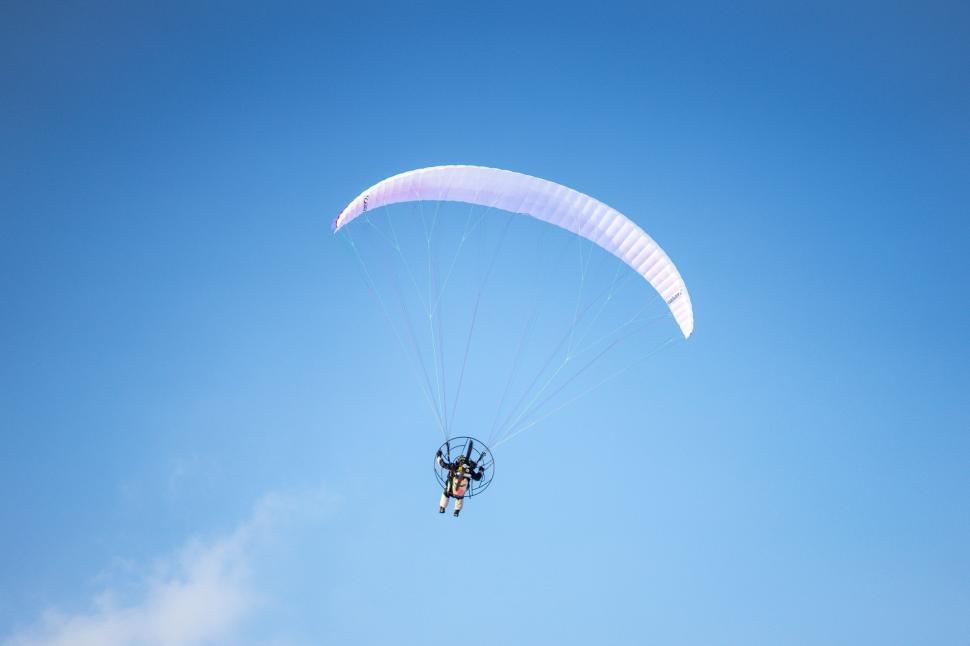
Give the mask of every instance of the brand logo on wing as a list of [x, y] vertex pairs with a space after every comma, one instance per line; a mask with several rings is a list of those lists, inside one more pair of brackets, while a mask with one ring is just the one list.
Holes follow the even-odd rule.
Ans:
[[682, 291], [681, 291], [679, 292], [678, 292], [666, 301], [668, 305], [670, 305], [674, 303], [678, 298], [682, 296]]
[[[344, 209], [339, 212], [337, 217], [334, 221], [332, 226], [332, 230], [335, 231], [341, 226], [341, 216], [349, 209], [351, 205], [349, 203]], [[363, 199], [363, 204], [361, 214], [367, 213], [368, 208], [368, 200], [369, 196], [365, 195]]]

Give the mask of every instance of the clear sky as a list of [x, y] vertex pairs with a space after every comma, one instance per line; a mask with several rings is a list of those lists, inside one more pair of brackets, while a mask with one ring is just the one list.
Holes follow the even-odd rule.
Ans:
[[[242, 8], [239, 3], [15, 3], [0, 8], [0, 588], [0, 641], [12, 644], [423, 644], [454, 639], [503, 644], [970, 644], [970, 261], [970, 12], [963, 3], [542, 3], [316, 3]], [[491, 165], [545, 177], [595, 196], [641, 223], [673, 257], [692, 292], [696, 334], [501, 448], [495, 483], [457, 519], [439, 516], [430, 460], [441, 438], [406, 362], [366, 291], [346, 246], [329, 232], [334, 214], [368, 185], [403, 170], [447, 163]]]

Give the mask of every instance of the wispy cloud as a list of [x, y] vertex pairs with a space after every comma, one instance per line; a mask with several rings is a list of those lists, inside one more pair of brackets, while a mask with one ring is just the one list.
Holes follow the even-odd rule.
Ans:
[[333, 510], [337, 498], [325, 489], [295, 494], [271, 493], [260, 499], [247, 519], [226, 535], [208, 540], [193, 538], [172, 556], [159, 561], [139, 583], [140, 593], [132, 597], [107, 588], [92, 601], [90, 610], [76, 614], [65, 614], [50, 609], [33, 625], [5, 639], [5, 646], [88, 646], [145, 645], [186, 646], [228, 639], [246, 618], [259, 608], [262, 601], [252, 578], [253, 554], [259, 544], [293, 522], [317, 521]]

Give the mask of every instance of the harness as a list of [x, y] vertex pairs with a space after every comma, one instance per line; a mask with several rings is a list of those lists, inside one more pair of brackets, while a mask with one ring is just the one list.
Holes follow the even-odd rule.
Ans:
[[447, 490], [446, 493], [458, 499], [463, 498], [468, 488], [471, 478], [471, 470], [466, 463], [456, 467], [449, 477]]

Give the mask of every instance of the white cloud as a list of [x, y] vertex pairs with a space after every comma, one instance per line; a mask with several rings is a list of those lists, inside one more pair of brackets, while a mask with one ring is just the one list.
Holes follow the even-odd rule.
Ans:
[[260, 606], [261, 601], [252, 577], [253, 552], [258, 546], [288, 523], [319, 520], [333, 509], [337, 498], [323, 489], [311, 492], [298, 494], [269, 493], [255, 505], [249, 518], [227, 535], [212, 540], [192, 539], [174, 556], [160, 561], [140, 583], [138, 598], [120, 602], [117, 591], [107, 589], [92, 601], [92, 610], [67, 616], [55, 610], [48, 610], [36, 624], [5, 639], [5, 646], [107, 646], [130, 645], [186, 646], [227, 639], [240, 624]]

